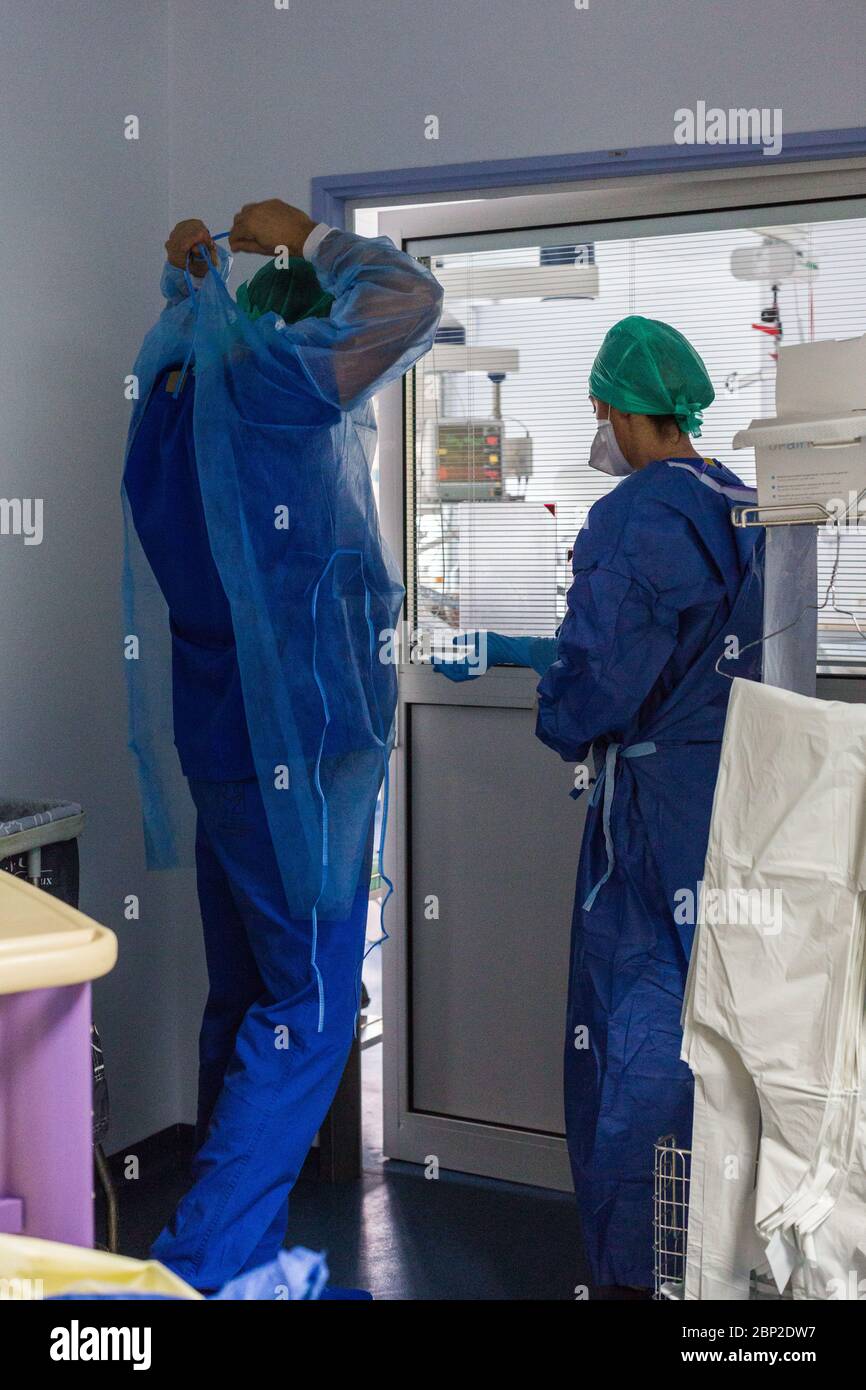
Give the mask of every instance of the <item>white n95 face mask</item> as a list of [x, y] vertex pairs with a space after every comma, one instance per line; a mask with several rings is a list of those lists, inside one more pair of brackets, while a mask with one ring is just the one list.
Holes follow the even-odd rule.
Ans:
[[624, 456], [617, 442], [611, 420], [609, 418], [598, 421], [596, 434], [593, 440], [588, 461], [590, 467], [612, 476], [621, 477], [635, 472]]

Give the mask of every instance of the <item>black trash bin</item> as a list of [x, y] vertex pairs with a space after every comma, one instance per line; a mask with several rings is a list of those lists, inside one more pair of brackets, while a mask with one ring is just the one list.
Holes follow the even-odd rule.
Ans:
[[[85, 817], [80, 805], [69, 801], [0, 798], [0, 870], [22, 878], [77, 909], [79, 905], [79, 870], [78, 837], [83, 828]], [[93, 1126], [94, 1160], [107, 1203], [109, 1249], [117, 1250], [117, 1205], [102, 1144], [109, 1126], [109, 1103], [106, 1073], [101, 1043], [95, 1025], [91, 1023], [91, 1045], [93, 1064]]]
[[79, 884], [79, 864], [77, 838], [84, 826], [84, 815], [80, 805], [72, 802], [0, 798], [0, 869], [27, 880], [73, 907], [78, 908]]

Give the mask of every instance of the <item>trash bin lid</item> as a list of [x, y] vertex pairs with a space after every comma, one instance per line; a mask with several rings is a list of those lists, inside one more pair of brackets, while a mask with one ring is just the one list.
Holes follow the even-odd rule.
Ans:
[[25, 800], [20, 799], [0, 799], [0, 860], [46, 845], [77, 838], [83, 829], [85, 817], [80, 804], [66, 801]]
[[117, 940], [113, 932], [67, 904], [17, 877], [0, 872], [0, 995], [79, 983], [98, 978], [112, 970], [117, 956]]

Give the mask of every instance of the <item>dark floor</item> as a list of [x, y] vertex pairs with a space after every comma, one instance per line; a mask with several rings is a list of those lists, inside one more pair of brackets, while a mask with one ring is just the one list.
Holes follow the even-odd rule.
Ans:
[[[379, 1300], [572, 1300], [577, 1286], [586, 1283], [574, 1196], [446, 1172], [436, 1180], [425, 1179], [423, 1168], [382, 1158], [381, 1120], [382, 1110], [381, 1047], [364, 1052], [364, 1175], [360, 1181], [332, 1185], [312, 1179], [300, 1180], [293, 1193], [287, 1242], [326, 1252], [332, 1284], [368, 1289]], [[148, 1180], [119, 1184], [122, 1253], [142, 1257], [186, 1187], [185, 1165], [176, 1158]], [[375, 1010], [380, 997], [375, 951], [364, 974]]]
[[[365, 1288], [381, 1299], [569, 1300], [585, 1277], [579, 1265], [579, 1240], [573, 1200], [511, 1185], [445, 1176], [432, 1182], [402, 1164], [387, 1164], [380, 1173], [367, 1173], [360, 1182], [332, 1186], [303, 1179], [294, 1190], [289, 1241], [326, 1252], [332, 1284]], [[121, 1247], [124, 1253], [145, 1258], [149, 1245], [185, 1188], [184, 1177], [180, 1173], [164, 1175], [157, 1185], [129, 1184], [121, 1195]]]

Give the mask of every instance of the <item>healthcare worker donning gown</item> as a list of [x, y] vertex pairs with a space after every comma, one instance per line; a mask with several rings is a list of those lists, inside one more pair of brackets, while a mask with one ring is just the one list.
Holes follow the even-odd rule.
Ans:
[[[593, 506], [575, 544], [566, 615], [556, 639], [511, 638], [487, 633], [487, 663], [532, 665], [540, 674], [537, 736], [576, 766], [591, 757], [596, 771], [580, 855], [573, 923], [565, 1059], [566, 1127], [587, 1252], [595, 1285], [649, 1288], [652, 1282], [652, 1169], [654, 1140], [670, 1131], [686, 1146], [691, 1134], [692, 1080], [680, 1056], [680, 1015], [694, 926], [692, 904], [703, 869], [730, 682], [714, 666], [761, 636], [763, 532], [733, 527], [730, 508], [755, 497], [726, 466], [697, 454], [689, 438], [700, 434], [701, 412], [715, 397], [702, 360], [683, 336], [666, 324], [632, 315], [610, 329], [595, 360], [588, 385], [599, 425], [589, 463], [623, 480]], [[719, 664], [733, 675], [759, 677], [760, 646]], [[475, 673], [466, 661], [438, 668], [457, 680]]]
[[[199, 222], [181, 223], [169, 239], [163, 287], [168, 304], [137, 359], [142, 399], [133, 415], [124, 479], [127, 514], [126, 611], [137, 659], [129, 662], [132, 744], [140, 763], [148, 861], [155, 868], [177, 862], [160, 727], [167, 722], [197, 811], [195, 858], [210, 986], [200, 1038], [198, 1144], [192, 1186], [152, 1249], [155, 1256], [204, 1292], [275, 1258], [286, 1234], [289, 1192], [333, 1098], [349, 1052], [358, 1005], [370, 882], [373, 810], [391, 743], [397, 673], [377, 660], [379, 633], [396, 623], [403, 595], [398, 573], [381, 540], [369, 476], [376, 431], [370, 396], [406, 370], [432, 343], [441, 310], [441, 289], [430, 274], [386, 239], [370, 240], [319, 225], [286, 204], [273, 200], [243, 208], [229, 234], [232, 250], [292, 254], [287, 266], [270, 263], [232, 300], [224, 284], [230, 261]], [[171, 636], [170, 684], [152, 657], [161, 630], [147, 606], [159, 587]], [[171, 709], [163, 720], [165, 689], [171, 690]]]

